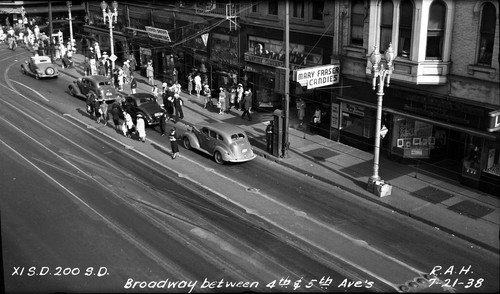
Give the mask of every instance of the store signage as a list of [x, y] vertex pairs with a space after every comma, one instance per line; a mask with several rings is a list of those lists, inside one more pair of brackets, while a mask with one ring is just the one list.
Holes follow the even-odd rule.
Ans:
[[153, 39], [165, 42], [171, 42], [171, 40], [169, 34], [167, 30], [157, 28], [149, 26], [145, 26], [147, 32], [149, 37], [152, 39]]
[[311, 89], [324, 86], [335, 84], [339, 82], [340, 66], [338, 65], [324, 65], [326, 66], [321, 66], [296, 70], [296, 81], [303, 86], [307, 86], [307, 89]]
[[350, 103], [342, 102], [342, 111], [348, 113], [354, 114], [359, 116], [364, 117], [365, 111], [364, 107], [359, 105]]
[[339, 129], [339, 111], [340, 105], [337, 103], [331, 103], [331, 127], [335, 129]]
[[500, 129], [500, 110], [496, 110], [496, 111], [489, 112], [488, 114], [490, 118], [489, 123], [489, 127], [487, 130], [487, 131], [492, 132], [499, 131]]

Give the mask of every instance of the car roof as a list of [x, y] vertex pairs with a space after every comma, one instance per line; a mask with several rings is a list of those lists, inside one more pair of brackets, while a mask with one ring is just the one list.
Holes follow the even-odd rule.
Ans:
[[32, 56], [31, 59], [36, 62], [47, 63], [51, 63], [51, 61], [50, 57], [46, 56]]
[[134, 93], [136, 94], [131, 94], [126, 96], [126, 98], [128, 98], [130, 97], [135, 99], [138, 100], [146, 98], [154, 98], [154, 95], [153, 95], [149, 93]]
[[110, 78], [108, 78], [104, 76], [98, 75], [90, 75], [92, 76], [88, 76], [82, 77], [85, 79], [97, 82], [97, 83], [105, 81], [110, 81]]
[[222, 122], [214, 122], [216, 123], [203, 124], [199, 124], [198, 127], [199, 128], [207, 127], [218, 131], [225, 134], [230, 135], [237, 133], [245, 133], [245, 131], [241, 128], [237, 126], [230, 124]]

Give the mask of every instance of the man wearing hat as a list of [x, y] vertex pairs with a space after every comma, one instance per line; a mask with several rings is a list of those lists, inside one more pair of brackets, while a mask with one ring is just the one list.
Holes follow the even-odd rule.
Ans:
[[239, 83], [236, 90], [237, 98], [235, 108], [237, 109], [241, 109], [243, 108], [242, 105], [243, 91], [244, 93], [243, 85], [240, 83]]

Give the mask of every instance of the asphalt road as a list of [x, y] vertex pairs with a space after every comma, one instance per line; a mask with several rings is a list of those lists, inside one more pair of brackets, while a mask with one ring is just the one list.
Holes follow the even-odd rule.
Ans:
[[[347, 193], [259, 158], [244, 164], [217, 165], [205, 155], [181, 149], [181, 158], [173, 161], [169, 158], [167, 140], [153, 130], [148, 130], [148, 144], [124, 138], [109, 126], [98, 125], [86, 116], [84, 102], [65, 93], [70, 80], [62, 75], [59, 79], [39, 81], [21, 74], [16, 56], [28, 56], [26, 51], [9, 52], [2, 47], [0, 51], [0, 68], [4, 69], [0, 84], [0, 141], [2, 242], [6, 290], [14, 292], [62, 291], [93, 292], [139, 291], [143, 281], [177, 281], [178, 291], [188, 292], [190, 284], [197, 291], [221, 291], [207, 281], [259, 282], [259, 291], [293, 291], [293, 282], [302, 281], [299, 291], [396, 291], [395, 286], [407, 281], [412, 273], [428, 273], [440, 266], [439, 280], [454, 287], [436, 289], [462, 292], [498, 290], [498, 256], [410, 219], [352, 196]], [[310, 239], [292, 235], [286, 225], [301, 226], [303, 218], [329, 228], [330, 238], [355, 241], [338, 244], [335, 252], [318, 248]], [[290, 211], [291, 215], [262, 216], [266, 206], [252, 212], [245, 208], [272, 203]], [[320, 287], [319, 282], [324, 276], [332, 279], [331, 287]], [[346, 278], [360, 287], [340, 286]], [[270, 223], [269, 218], [289, 224]], [[363, 257], [355, 264], [356, 255]]]

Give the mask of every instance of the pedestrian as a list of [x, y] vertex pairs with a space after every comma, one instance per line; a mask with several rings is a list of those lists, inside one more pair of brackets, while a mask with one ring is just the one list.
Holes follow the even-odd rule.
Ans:
[[125, 81], [124, 71], [123, 69], [119, 69], [118, 71], [118, 75], [117, 77], [118, 81], [118, 85], [119, 91], [123, 91], [124, 79]]
[[131, 80], [130, 85], [131, 89], [131, 93], [134, 94], [136, 93], [137, 85], [137, 81], [134, 75], [131, 75]]
[[151, 85], [151, 87], [154, 83], [154, 70], [152, 65], [152, 61], [148, 61], [148, 64], [146, 70], [146, 77], [147, 75], [149, 85]]
[[266, 139], [267, 151], [271, 154], [272, 154], [273, 142], [273, 126], [274, 124], [272, 119], [267, 126], [265, 131], [266, 133]]
[[172, 71], [172, 79], [174, 83], [178, 82], [178, 72], [176, 68], [174, 67]]
[[137, 66], [137, 62], [133, 53], [131, 53], [129, 54], [130, 66], [130, 71], [132, 75], [133, 71], [135, 71]]
[[173, 85], [173, 90], [174, 94], [179, 94], [180, 96], [181, 90], [181, 86], [179, 82], [177, 81], [175, 81]]
[[219, 113], [221, 115], [226, 112], [226, 93], [224, 88], [222, 87], [220, 87], [219, 97], [218, 101]]
[[298, 117], [301, 127], [303, 124], [303, 119], [305, 115], [305, 112], [306, 104], [300, 96], [297, 101], [296, 106], [298, 113]]
[[203, 93], [205, 97], [204, 98], [204, 107], [206, 110], [208, 103], [212, 104], [211, 97], [211, 91], [208, 85], [209, 84], [205, 84], [204, 86]]
[[191, 73], [189, 73], [187, 79], [187, 90], [189, 95], [192, 95], [193, 87], [193, 82], [194, 80]]
[[247, 115], [250, 122], [252, 120], [251, 115], [251, 109], [253, 100], [252, 99], [252, 93], [250, 88], [248, 88], [246, 92], [245, 90], [244, 97], [242, 102], [243, 108], [243, 114], [242, 112], [241, 118], [244, 119], [245, 115]]
[[126, 60], [123, 65], [123, 71], [124, 83], [130, 83], [131, 70], [130, 67], [130, 61], [128, 60]]
[[86, 104], [87, 108], [87, 112], [88, 112], [91, 119], [94, 119], [94, 108], [95, 100], [96, 98], [94, 93], [93, 92], [89, 92], [87, 95]]
[[99, 111], [101, 115], [100, 118], [102, 118], [103, 121], [104, 119], [104, 124], [106, 127], [108, 120], [108, 105], [104, 99], [101, 99], [100, 103], [100, 107]]
[[167, 122], [169, 118], [166, 110], [164, 108], [162, 115], [160, 119], [160, 130], [161, 136], [163, 136], [165, 135], [166, 127], [166, 122]]
[[98, 123], [100, 122], [101, 112], [100, 105], [100, 101], [96, 98], [94, 100], [93, 108], [94, 112], [94, 116], [96, 120], [97, 124]]
[[195, 90], [196, 91], [198, 98], [200, 95], [200, 91], [201, 93], [202, 87], [201, 78], [199, 74], [196, 74], [195, 78], [194, 76]]
[[166, 93], [166, 91], [167, 91], [169, 87], [167, 81], [163, 81], [162, 86], [161, 84], [162, 89], [162, 93]]
[[125, 123], [127, 130], [127, 137], [129, 137], [130, 139], [131, 135], [135, 132], [135, 127], [131, 116], [128, 112], [124, 111], [123, 114], [125, 122]]
[[145, 142], [146, 136], [145, 125], [145, 121], [143, 115], [139, 113], [136, 117], [136, 128], [139, 138], [140, 141]]
[[159, 97], [158, 88], [156, 84], [154, 86], [153, 84], [152, 91], [152, 95], [154, 96], [155, 102], [158, 102], [158, 95]]
[[243, 99], [243, 95], [244, 91], [242, 83], [238, 84], [236, 91], [237, 94], [236, 99], [237, 97], [236, 104], [236, 109], [242, 109]]
[[230, 92], [229, 104], [228, 102], [227, 105], [227, 111], [225, 112], [229, 113], [232, 106], [234, 106], [236, 101], [236, 88], [233, 86], [232, 85]]
[[176, 129], [177, 128], [173, 127], [170, 132], [169, 136], [169, 140], [171, 145], [171, 156], [174, 160], [179, 152], [179, 150], [176, 135]]
[[84, 75], [86, 76], [91, 75], [91, 69], [90, 62], [89, 58], [85, 57], [84, 65], [83, 70], [84, 68]]
[[174, 109], [174, 95], [173, 97], [172, 92], [168, 91], [166, 96], [166, 100], [164, 100], [164, 107], [167, 113], [168, 119], [168, 120], [172, 119], [173, 121]]
[[111, 108], [112, 119], [116, 130], [119, 130], [121, 126], [120, 123], [120, 116], [122, 113], [123, 112], [119, 103], [120, 102], [114, 101]]
[[184, 117], [182, 108], [183, 104], [184, 104], [182, 99], [178, 94], [174, 94], [174, 106], [176, 113], [176, 121], [179, 121], [179, 119], [183, 119]]
[[320, 106], [316, 106], [315, 111], [312, 118], [311, 122], [312, 124], [310, 129], [313, 134], [315, 134], [319, 132], [321, 121], [321, 110]]

